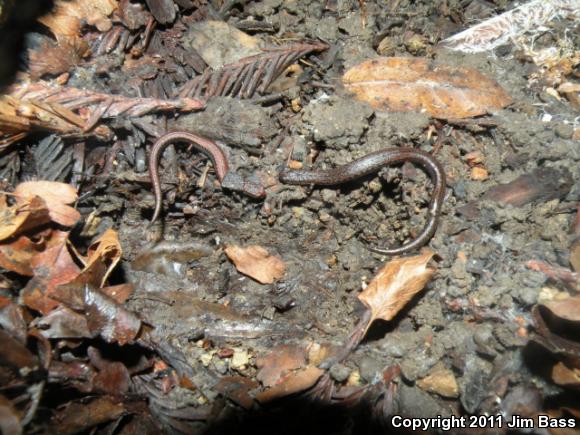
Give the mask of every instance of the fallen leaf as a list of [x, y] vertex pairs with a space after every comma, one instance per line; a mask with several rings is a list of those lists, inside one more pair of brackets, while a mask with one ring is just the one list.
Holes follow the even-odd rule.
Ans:
[[564, 387], [580, 389], [580, 367], [571, 367], [564, 363], [560, 361], [553, 366], [551, 376], [552, 379], [555, 383]]
[[50, 218], [55, 222], [65, 226], [73, 226], [80, 218], [80, 213], [68, 204], [74, 203], [78, 198], [76, 189], [72, 186], [64, 183], [49, 181], [31, 181], [20, 183], [15, 189], [14, 194], [17, 199], [17, 203], [22, 205], [29, 202], [35, 196], [39, 196], [44, 200], [49, 211]]
[[31, 266], [34, 275], [22, 291], [23, 302], [29, 307], [40, 312], [45, 315], [60, 304], [53, 297], [58, 286], [68, 283], [77, 277], [80, 273], [80, 269], [72, 257], [69, 250], [67, 241], [68, 233], [60, 231], [53, 231], [50, 246], [45, 250], [34, 257], [31, 262]]
[[301, 368], [306, 362], [306, 352], [304, 348], [294, 345], [283, 344], [275, 347], [265, 355], [258, 356], [255, 363], [259, 370], [256, 377], [264, 386], [269, 387], [274, 385], [289, 372]]
[[8, 367], [17, 372], [23, 373], [40, 368], [38, 358], [34, 355], [21, 343], [5, 331], [0, 328], [0, 349], [2, 349], [0, 356], [1, 365]]
[[17, 435], [22, 434], [22, 426], [20, 421], [21, 413], [17, 411], [10, 401], [2, 395], [0, 395], [0, 433], [6, 434]]
[[452, 371], [441, 365], [437, 365], [427, 376], [417, 381], [417, 385], [422, 389], [428, 392], [439, 394], [440, 396], [448, 398], [459, 398], [459, 388], [455, 377]]
[[80, 31], [84, 22], [90, 25], [95, 25], [100, 31], [107, 31], [111, 24], [108, 17], [117, 7], [117, 0], [56, 0], [55, 4], [50, 13], [40, 17], [38, 21], [48, 27], [57, 38], [61, 36], [80, 36]]
[[271, 388], [259, 393], [255, 398], [262, 403], [269, 402], [293, 394], [303, 391], [313, 386], [325, 371], [314, 366], [310, 366], [301, 370], [294, 372], [289, 375], [281, 382]]
[[99, 370], [93, 381], [94, 388], [98, 391], [108, 394], [115, 395], [121, 395], [127, 393], [132, 384], [129, 373], [125, 365], [121, 362], [118, 361], [109, 362], [106, 366]]
[[127, 413], [123, 404], [107, 396], [98, 397], [88, 402], [85, 400], [77, 402], [71, 402], [65, 407], [60, 410], [51, 423], [54, 432], [64, 435], [85, 432], [90, 429], [107, 422], [115, 420]]
[[10, 299], [2, 296], [0, 296], [0, 326], [13, 337], [20, 341], [22, 344], [26, 344], [27, 334], [27, 325], [22, 308]]
[[97, 335], [90, 332], [85, 315], [78, 313], [67, 307], [63, 306], [59, 306], [44, 316], [35, 320], [35, 325], [39, 326], [40, 334], [49, 339], [76, 338], [92, 338]]
[[36, 196], [26, 203], [18, 203], [10, 207], [7, 205], [5, 196], [0, 196], [0, 240], [4, 240], [8, 238], [13, 237], [25, 231], [45, 224], [50, 222], [49, 212], [45, 201], [41, 198]]
[[88, 258], [85, 267], [82, 272], [83, 273], [90, 271], [92, 267], [99, 270], [101, 278], [99, 287], [103, 287], [108, 277], [121, 258], [122, 250], [117, 232], [111, 229], [107, 229], [99, 238], [99, 239], [92, 243], [88, 250]]
[[4, 243], [0, 244], [0, 266], [7, 270], [12, 271], [24, 276], [33, 276], [33, 271], [31, 265], [32, 258], [39, 253], [39, 244], [32, 242], [27, 236], [21, 236], [17, 238], [9, 240], [8, 243]]
[[250, 409], [255, 402], [248, 392], [258, 387], [258, 383], [248, 378], [240, 376], [223, 376], [215, 387], [216, 391], [217, 391], [236, 403], [246, 409]]
[[276, 279], [280, 279], [285, 274], [285, 265], [282, 259], [278, 256], [270, 255], [266, 249], [260, 246], [254, 245], [245, 248], [235, 245], [230, 245], [225, 248], [225, 253], [234, 264], [238, 271], [254, 279], [262, 284], [272, 284]]
[[133, 312], [129, 311], [98, 290], [86, 286], [84, 290], [84, 301], [89, 330], [92, 333], [98, 333], [106, 341], [110, 343], [116, 342], [123, 345], [133, 342], [137, 336], [141, 329], [141, 321]]
[[119, 304], [125, 303], [128, 298], [132, 295], [135, 289], [132, 283], [126, 283], [125, 284], [121, 284], [113, 286], [105, 287], [100, 289], [101, 292], [111, 298]]
[[379, 271], [368, 285], [358, 296], [359, 300], [365, 304], [371, 311], [371, 319], [368, 324], [369, 325], [376, 319], [390, 320], [410, 301], [413, 296], [423, 289], [432, 276], [435, 270], [426, 266], [433, 256], [434, 252], [426, 249], [421, 255], [394, 259], [389, 262]]
[[363, 62], [349, 69], [343, 76], [343, 82], [346, 89], [354, 94], [357, 99], [368, 103], [377, 110], [390, 111], [425, 111], [436, 118], [462, 118], [478, 116], [499, 110], [512, 102], [511, 98], [497, 83], [476, 70], [467, 68], [433, 64], [428, 59], [418, 58], [383, 57]]
[[571, 321], [580, 322], [580, 295], [576, 295], [562, 300], [554, 300], [546, 301], [541, 304], [550, 310], [553, 314], [562, 319]]
[[227, 64], [234, 63], [246, 57], [260, 54], [262, 52], [260, 48], [261, 43], [260, 39], [249, 35], [241, 31], [235, 27], [223, 21], [218, 21], [206, 20], [194, 24], [190, 30], [190, 39], [192, 47], [211, 68], [218, 69]]

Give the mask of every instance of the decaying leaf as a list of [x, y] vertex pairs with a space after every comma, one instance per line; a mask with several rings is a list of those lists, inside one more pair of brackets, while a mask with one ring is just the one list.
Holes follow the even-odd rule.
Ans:
[[571, 388], [580, 389], [580, 360], [576, 361], [577, 366], [575, 367], [564, 363], [560, 361], [553, 366], [551, 376], [552, 380], [557, 384], [566, 387]]
[[79, 64], [82, 58], [86, 56], [89, 51], [88, 44], [84, 40], [74, 37], [62, 36], [56, 43], [46, 40], [41, 43], [39, 47], [28, 51], [28, 63], [31, 79], [36, 80], [46, 74], [55, 76], [68, 71], [74, 66]]
[[49, 212], [45, 201], [39, 197], [34, 197], [27, 203], [19, 204], [17, 203], [10, 207], [7, 205], [5, 196], [0, 196], [0, 240], [4, 240], [16, 236], [25, 231], [45, 224], [50, 222]]
[[241, 31], [237, 28], [223, 21], [209, 20], [205, 20], [194, 24], [190, 30], [191, 44], [193, 48], [211, 68], [215, 70], [220, 68], [227, 64], [236, 62], [246, 57], [260, 54], [262, 42], [257, 37], [251, 36]]
[[103, 287], [108, 277], [119, 261], [122, 254], [122, 250], [117, 232], [111, 229], [107, 229], [89, 248], [86, 263], [82, 273], [88, 272], [92, 269], [98, 269], [97, 273], [101, 278], [99, 287]]
[[111, 23], [109, 17], [117, 7], [117, 0], [57, 0], [51, 12], [38, 20], [49, 28], [56, 37], [62, 36], [80, 36], [80, 32], [83, 22], [96, 26], [99, 30], [104, 31], [111, 27]]
[[21, 416], [17, 409], [13, 406], [12, 402], [2, 395], [0, 395], [0, 433], [7, 434], [18, 435], [22, 434], [22, 426], [20, 422]]
[[39, 253], [39, 244], [32, 242], [27, 236], [21, 236], [17, 238], [9, 240], [8, 243], [0, 243], [0, 266], [7, 270], [12, 271], [24, 276], [32, 276], [33, 272], [31, 266], [31, 261], [34, 256]]
[[278, 383], [287, 373], [300, 368], [306, 363], [306, 349], [299, 346], [284, 344], [275, 347], [269, 354], [258, 356], [256, 360], [256, 365], [259, 369], [256, 377], [265, 387], [270, 387]]
[[372, 314], [369, 325], [376, 319], [391, 320], [409, 301], [413, 296], [423, 289], [432, 276], [435, 270], [426, 266], [435, 253], [429, 250], [425, 250], [420, 255], [395, 259], [386, 264], [375, 276], [366, 288], [357, 297], [370, 309]]
[[59, 305], [58, 301], [52, 299], [58, 286], [69, 282], [78, 276], [80, 269], [74, 260], [69, 250], [67, 241], [68, 237], [68, 233], [59, 231], [53, 231], [51, 239], [51, 246], [32, 258], [31, 265], [34, 275], [23, 290], [22, 295], [24, 303], [29, 307], [42, 313], [47, 314]]
[[31, 181], [20, 183], [15, 189], [14, 194], [16, 197], [17, 204], [22, 205], [28, 203], [35, 195], [40, 197], [46, 202], [51, 220], [64, 226], [73, 226], [80, 218], [80, 213], [75, 209], [67, 204], [73, 204], [78, 198], [76, 189], [72, 186], [64, 183], [48, 181]]
[[354, 94], [357, 99], [368, 103], [377, 110], [390, 111], [425, 111], [436, 118], [467, 118], [486, 114], [499, 110], [512, 102], [511, 98], [497, 83], [474, 69], [441, 65], [435, 65], [427, 59], [417, 58], [384, 57], [365, 61], [349, 69], [343, 76], [343, 82], [346, 89]]
[[71, 402], [55, 416], [52, 423], [54, 431], [61, 434], [71, 434], [83, 432], [106, 422], [114, 420], [127, 413], [124, 404], [107, 396], [103, 396], [94, 399], [88, 402], [86, 400], [82, 402]]
[[215, 387], [217, 391], [244, 408], [250, 409], [254, 403], [254, 401], [249, 392], [259, 386], [258, 383], [248, 378], [240, 376], [223, 376]]
[[253, 245], [245, 248], [235, 245], [230, 245], [225, 248], [225, 253], [234, 264], [238, 271], [254, 279], [262, 284], [272, 284], [274, 280], [279, 279], [285, 274], [285, 265], [283, 261], [280, 257], [269, 254], [267, 250], [261, 246]]
[[568, 320], [569, 321], [580, 322], [580, 295], [576, 295], [565, 299], [557, 300], [546, 301], [541, 304], [547, 308], [555, 315], [562, 319]]
[[455, 398], [459, 397], [459, 387], [456, 379], [452, 371], [446, 368], [442, 365], [437, 365], [427, 376], [417, 381], [417, 386], [426, 391], [438, 394], [443, 397], [451, 398]]
[[312, 365], [301, 370], [289, 374], [284, 380], [273, 387], [262, 392], [255, 396], [257, 400], [263, 403], [269, 402], [283, 397], [303, 391], [313, 386], [325, 371]]

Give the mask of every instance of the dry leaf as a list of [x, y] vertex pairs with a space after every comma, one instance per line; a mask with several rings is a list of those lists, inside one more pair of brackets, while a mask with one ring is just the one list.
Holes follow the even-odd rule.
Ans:
[[29, 202], [20, 204], [16, 203], [13, 207], [7, 207], [5, 196], [2, 196], [0, 202], [0, 240], [4, 240], [17, 235], [25, 231], [45, 224], [50, 222], [49, 212], [46, 204], [44, 200], [37, 196], [32, 198]]
[[270, 402], [270, 401], [303, 391], [313, 386], [325, 371], [314, 366], [310, 366], [302, 370], [293, 373], [289, 375], [281, 382], [269, 389], [260, 393], [256, 397], [257, 400], [263, 403]]
[[541, 304], [550, 310], [553, 314], [562, 319], [571, 321], [580, 322], [580, 296], [575, 296], [560, 300], [556, 300], [546, 301]]
[[435, 66], [429, 60], [422, 58], [383, 57], [366, 61], [349, 69], [343, 76], [343, 82], [347, 90], [354, 93], [357, 99], [368, 103], [377, 110], [392, 111], [425, 111], [436, 118], [463, 118], [483, 115], [500, 109], [511, 103], [511, 98], [497, 83], [474, 69], [441, 65]]
[[277, 384], [282, 377], [292, 371], [301, 368], [306, 362], [306, 352], [304, 348], [294, 345], [288, 345], [285, 344], [274, 347], [268, 354], [260, 356], [256, 359], [256, 366], [260, 369], [256, 377], [264, 386], [269, 387]]
[[[552, 380], [557, 384], [562, 386], [571, 388], [580, 389], [580, 367], [576, 366], [576, 367], [568, 365], [563, 362], [558, 362], [553, 366], [551, 376]], [[578, 361], [575, 362], [578, 364]]]
[[80, 269], [73, 259], [69, 251], [67, 241], [68, 233], [59, 231], [54, 231], [51, 240], [51, 246], [35, 256], [30, 263], [34, 274], [31, 280], [27, 284], [22, 293], [24, 303], [29, 307], [42, 313], [46, 314], [59, 305], [59, 302], [51, 298], [58, 286], [69, 282], [78, 276]]
[[272, 284], [274, 280], [279, 279], [285, 274], [285, 265], [282, 259], [278, 256], [270, 255], [266, 249], [260, 246], [254, 245], [245, 248], [235, 245], [230, 245], [225, 248], [225, 253], [234, 264], [238, 271], [254, 279], [262, 284]]
[[441, 365], [437, 365], [426, 377], [417, 381], [417, 385], [422, 389], [428, 392], [436, 393], [443, 397], [450, 398], [455, 398], [459, 397], [459, 388], [455, 377], [452, 371]]
[[19, 238], [10, 240], [10, 243], [4, 243], [0, 244], [0, 267], [17, 273], [24, 276], [33, 276], [31, 265], [32, 258], [39, 253], [39, 244], [32, 242], [27, 236], [20, 236]]
[[21, 183], [17, 186], [14, 192], [18, 204], [22, 205], [31, 201], [34, 196], [39, 196], [46, 202], [51, 220], [64, 226], [73, 226], [80, 218], [80, 213], [74, 208], [67, 205], [75, 202], [78, 198], [76, 189], [72, 186], [64, 183], [49, 181], [31, 181]]
[[218, 69], [227, 64], [234, 63], [246, 57], [262, 53], [260, 47], [262, 43], [260, 39], [249, 35], [239, 30], [235, 27], [223, 21], [218, 21], [206, 20], [194, 24], [190, 30], [190, 38], [192, 47], [211, 68]]
[[63, 36], [80, 36], [81, 25], [85, 22], [90, 25], [94, 25], [101, 31], [105, 31], [109, 29], [111, 24], [108, 18], [117, 7], [117, 0], [56, 0], [54, 7], [50, 13], [39, 18], [40, 22], [49, 28], [56, 37]]
[[87, 273], [93, 269], [98, 269], [98, 275], [100, 279], [99, 287], [103, 287], [108, 277], [120, 259], [122, 254], [122, 249], [117, 232], [111, 229], [107, 229], [98, 240], [91, 244], [88, 250], [88, 258], [82, 273]]
[[371, 311], [372, 315], [368, 325], [378, 318], [386, 320], [391, 320], [407, 303], [413, 296], [423, 289], [432, 276], [435, 270], [426, 266], [435, 253], [429, 250], [425, 250], [420, 255], [395, 259], [386, 264], [375, 276], [366, 288], [357, 296]]

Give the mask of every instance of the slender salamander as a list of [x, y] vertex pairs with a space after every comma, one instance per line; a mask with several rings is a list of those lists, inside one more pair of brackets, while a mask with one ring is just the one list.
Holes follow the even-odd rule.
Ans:
[[168, 145], [174, 142], [184, 142], [192, 145], [195, 149], [204, 154], [212, 161], [218, 179], [222, 187], [228, 189], [243, 192], [248, 195], [255, 198], [262, 198], [267, 194], [261, 184], [256, 183], [245, 180], [237, 174], [229, 170], [229, 167], [225, 153], [215, 142], [188, 132], [177, 131], [168, 133], [160, 137], [151, 148], [151, 152], [149, 158], [149, 171], [155, 198], [155, 207], [152, 219], [151, 224], [157, 220], [161, 211], [162, 203], [162, 195], [161, 186], [158, 169], [159, 160], [162, 153]]
[[426, 244], [434, 234], [438, 224], [438, 220], [445, 195], [446, 179], [444, 170], [438, 161], [429, 153], [414, 148], [390, 148], [377, 151], [342, 166], [327, 170], [295, 170], [285, 169], [279, 174], [279, 178], [282, 183], [300, 185], [322, 185], [327, 186], [345, 183], [379, 171], [383, 166], [409, 162], [419, 164], [430, 176], [434, 185], [433, 193], [429, 207], [429, 215], [426, 225], [418, 236], [408, 243], [396, 248], [385, 248], [369, 247], [372, 251], [389, 255], [397, 255], [413, 250]]

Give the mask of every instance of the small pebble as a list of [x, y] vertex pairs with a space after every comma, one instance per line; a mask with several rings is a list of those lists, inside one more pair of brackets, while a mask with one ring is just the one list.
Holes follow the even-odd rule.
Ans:
[[331, 377], [336, 381], [341, 383], [345, 381], [349, 378], [351, 371], [351, 369], [339, 363], [332, 365], [329, 372]]

